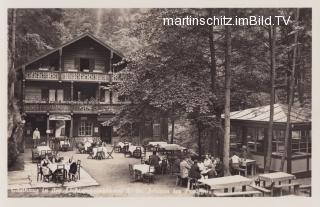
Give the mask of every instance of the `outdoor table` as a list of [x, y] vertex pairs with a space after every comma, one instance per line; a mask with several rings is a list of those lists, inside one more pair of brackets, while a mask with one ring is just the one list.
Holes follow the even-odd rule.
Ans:
[[181, 146], [177, 144], [165, 144], [167, 145], [163, 145], [159, 147], [163, 149], [166, 151], [182, 151], [186, 150], [186, 148]]
[[273, 173], [268, 173], [259, 175], [258, 177], [260, 181], [263, 181], [263, 185], [264, 187], [266, 186], [266, 182], [271, 183], [276, 183], [277, 181], [280, 186], [282, 182], [286, 182], [291, 183], [291, 180], [294, 179], [295, 179], [295, 177], [294, 175], [283, 172], [275, 172]]
[[41, 153], [41, 151], [47, 151], [50, 150], [48, 151], [53, 150], [48, 146], [37, 146], [36, 151], [39, 153]]
[[106, 147], [94, 147], [92, 150], [93, 154], [92, 157], [94, 158], [96, 156], [97, 152], [103, 151], [105, 155], [107, 155], [107, 151], [108, 152]]
[[[274, 195], [274, 186], [272, 186], [272, 183], [276, 184], [279, 186], [280, 186], [285, 183], [291, 184], [291, 180], [295, 179], [296, 178], [294, 175], [283, 172], [273, 172], [275, 173], [270, 173], [262, 174], [258, 176], [258, 179], [263, 182], [263, 187], [267, 187], [266, 186], [267, 181], [272, 187], [271, 188], [271, 195]], [[279, 193], [282, 194], [282, 191]]]
[[150, 170], [150, 172], [154, 172], [154, 168], [152, 168], [150, 169], [150, 165], [144, 164], [135, 164], [137, 165], [133, 165], [133, 170], [137, 170], [141, 172], [143, 174], [147, 173], [149, 172], [149, 168]]
[[251, 176], [254, 176], [256, 173], [256, 161], [251, 159], [245, 159], [241, 158], [240, 165], [240, 166], [245, 167], [246, 171], [245, 172], [245, 176], [247, 176], [248, 168], [249, 167], [251, 166]]
[[240, 186], [242, 187], [242, 191], [246, 191], [246, 186], [250, 185], [252, 182], [252, 180], [247, 178], [243, 176], [238, 175], [234, 175], [234, 176], [221, 177], [217, 178], [204, 179], [200, 179], [197, 181], [209, 187], [211, 192], [215, 191], [213, 190], [224, 189], [225, 192], [228, 192], [228, 189], [231, 188], [232, 190], [233, 193], [235, 189], [235, 188]]
[[64, 169], [68, 172], [70, 168], [70, 164], [68, 163], [51, 163], [46, 166], [51, 170], [52, 174], [53, 173], [57, 170], [57, 166], [60, 165], [64, 165], [65, 168]]
[[156, 145], [162, 146], [163, 145], [167, 145], [167, 142], [159, 141], [155, 142], [149, 142], [149, 145], [154, 146], [158, 146]]
[[116, 144], [122, 148], [127, 144], [129, 144], [129, 146], [133, 144], [129, 142], [123, 143], [125, 142], [118, 142], [120, 143]]

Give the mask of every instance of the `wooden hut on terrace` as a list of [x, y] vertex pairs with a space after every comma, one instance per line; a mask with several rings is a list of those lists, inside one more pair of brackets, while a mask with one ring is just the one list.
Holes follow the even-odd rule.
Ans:
[[[247, 146], [251, 153], [253, 159], [255, 159], [259, 168], [263, 169], [265, 165], [267, 150], [268, 126], [270, 115], [270, 105], [236, 111], [230, 113], [231, 125], [231, 130], [230, 145], [231, 151], [239, 151], [243, 145]], [[288, 152], [286, 157], [284, 170], [289, 173], [293, 173], [297, 176], [311, 176], [311, 110], [303, 108], [292, 107], [290, 116], [291, 120], [288, 144]], [[274, 104], [274, 118], [272, 148], [272, 152], [271, 171], [279, 171], [280, 168], [281, 158], [284, 152], [284, 146], [285, 132], [288, 113], [288, 106], [281, 104]]]

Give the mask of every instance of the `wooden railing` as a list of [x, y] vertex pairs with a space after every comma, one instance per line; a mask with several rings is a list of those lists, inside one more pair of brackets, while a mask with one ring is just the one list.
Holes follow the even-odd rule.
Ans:
[[30, 80], [59, 80], [59, 72], [43, 71], [27, 71], [29, 72], [25, 72], [25, 79]]
[[70, 103], [25, 103], [23, 104], [23, 108], [24, 112], [29, 113], [48, 113], [46, 112], [53, 113], [86, 113], [90, 114], [91, 113], [112, 114], [118, 113], [123, 105], [124, 104], [106, 104], [102, 103], [88, 104], [84, 104], [74, 103], [68, 102]]
[[60, 72], [52, 71], [42, 71], [35, 70], [31, 71], [26, 71], [25, 74], [25, 79], [28, 80], [45, 80], [56, 81], [60, 80], [62, 81], [91, 82], [123, 82], [123, 81], [128, 79], [132, 74], [133, 73], [125, 72], [119, 72], [111, 74], [104, 73], [82, 72], [62, 72], [61, 71], [61, 76], [59, 79], [59, 74]]

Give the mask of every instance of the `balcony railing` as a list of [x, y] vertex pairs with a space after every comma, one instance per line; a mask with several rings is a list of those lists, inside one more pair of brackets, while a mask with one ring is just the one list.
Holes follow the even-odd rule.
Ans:
[[85, 104], [77, 102], [73, 102], [69, 101], [71, 102], [61, 103], [34, 103], [26, 102], [23, 104], [23, 108], [24, 112], [29, 113], [48, 113], [46, 112], [53, 113], [85, 113], [89, 114], [93, 113], [110, 114], [115, 114], [119, 112], [121, 107], [125, 104], [116, 104], [94, 103], [87, 103]]
[[43, 71], [27, 71], [29, 72], [25, 72], [25, 79], [30, 80], [59, 80], [59, 72]]
[[60, 72], [46, 71], [39, 71], [33, 70], [35, 71], [26, 71], [25, 74], [25, 79], [28, 80], [42, 80], [59, 81], [57, 80], [66, 81], [87, 82], [122, 82], [128, 79], [132, 74], [133, 73], [127, 72], [119, 72], [111, 74], [102, 73], [84, 72], [61, 72], [61, 75], [61, 76], [59, 80], [59, 74]]
[[97, 82], [95, 81], [102, 82], [109, 82], [110, 80], [110, 75], [108, 74], [95, 73], [87, 72], [62, 72], [61, 75], [61, 80], [64, 81], [86, 81], [86, 82], [90, 81]]

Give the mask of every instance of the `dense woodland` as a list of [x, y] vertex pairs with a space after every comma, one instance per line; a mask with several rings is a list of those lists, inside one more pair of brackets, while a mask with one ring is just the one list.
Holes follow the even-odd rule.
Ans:
[[[200, 154], [203, 143], [201, 139], [202, 131], [208, 128], [214, 128], [222, 134], [225, 162], [229, 157], [230, 123], [227, 115], [231, 111], [278, 102], [311, 108], [311, 9], [290, 9], [20, 9], [8, 10], [9, 69], [8, 102], [9, 117], [8, 136], [9, 158], [14, 158], [19, 152], [17, 147], [22, 135], [21, 130], [23, 126], [19, 112], [19, 106], [14, 96], [13, 82], [16, 76], [15, 67], [85, 32], [90, 32], [116, 49], [124, 53], [129, 64], [126, 70], [133, 72], [133, 76], [125, 82], [116, 86], [121, 94], [129, 97], [132, 104], [124, 108], [114, 121], [125, 136], [130, 124], [150, 119], [154, 116], [163, 115], [169, 118], [172, 129], [179, 120], [190, 120], [190, 136], [184, 135], [182, 142], [195, 142]], [[238, 16], [261, 15], [283, 15], [292, 17], [288, 25], [269, 26], [162, 26], [162, 17], [182, 17], [189, 16], [206, 17], [219, 15]], [[171, 130], [171, 140], [175, 139], [175, 131]], [[272, 119], [268, 129], [272, 131]], [[228, 175], [228, 164], [224, 172]], [[226, 117], [222, 123], [221, 114]]]

